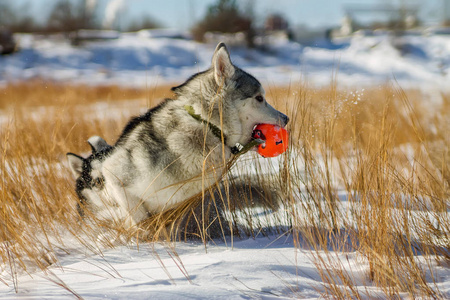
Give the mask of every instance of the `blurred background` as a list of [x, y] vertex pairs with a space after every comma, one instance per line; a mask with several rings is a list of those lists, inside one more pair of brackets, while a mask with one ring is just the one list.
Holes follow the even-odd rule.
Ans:
[[315, 85], [329, 84], [334, 70], [339, 69], [339, 81], [345, 85], [372, 85], [394, 78], [408, 85], [415, 85], [419, 81], [426, 85], [436, 85], [443, 87], [450, 59], [448, 38], [450, 32], [450, 0], [399, 0], [395, 1], [379, 0], [354, 1], [348, 0], [277, 0], [241, 0], [183, 0], [150, 1], [136, 0], [0, 0], [0, 52], [11, 57], [0, 57], [0, 82], [38, 78], [93, 83], [101, 83], [106, 80], [120, 84], [143, 85], [156, 78], [160, 82], [177, 82], [194, 72], [207, 68], [214, 46], [221, 40], [234, 50], [233, 61], [271, 84], [288, 84], [293, 81], [306, 80]]

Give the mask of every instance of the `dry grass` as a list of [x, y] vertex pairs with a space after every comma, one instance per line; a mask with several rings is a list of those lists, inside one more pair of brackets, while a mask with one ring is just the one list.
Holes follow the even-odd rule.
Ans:
[[[1, 193], [0, 220], [1, 224], [0, 237], [2, 261], [12, 263], [9, 272], [13, 277], [17, 268], [27, 270], [37, 267], [44, 269], [47, 265], [55, 261], [47, 256], [55, 251], [55, 244], [63, 246], [64, 240], [60, 235], [68, 233], [91, 250], [96, 248], [94, 241], [98, 239], [85, 227], [81, 226], [77, 213], [74, 209], [77, 201], [74, 191], [74, 182], [65, 164], [65, 153], [69, 152], [86, 153], [89, 148], [86, 141], [91, 135], [101, 135], [111, 142], [115, 140], [131, 115], [136, 114], [147, 106], [152, 106], [170, 91], [167, 87], [163, 87], [142, 91], [120, 88], [115, 86], [105, 87], [70, 86], [41, 82], [26, 83], [11, 85], [0, 89], [0, 102], [4, 108], [0, 121], [0, 153]], [[99, 116], [91, 111], [99, 110], [99, 104], [110, 110]], [[130, 98], [136, 101], [122, 101]]]
[[[306, 89], [288, 91], [293, 94], [299, 93], [288, 100], [291, 113], [297, 119], [290, 125], [294, 144], [299, 144], [299, 148], [292, 148], [289, 166], [303, 166], [304, 168], [290, 168], [291, 190], [302, 190], [300, 203], [304, 218], [296, 218], [295, 229], [301, 238], [300, 242], [317, 251], [312, 254], [325, 284], [326, 295], [342, 299], [359, 298], [367, 292], [355, 289], [356, 283], [343, 269], [341, 261], [334, 256], [335, 251], [347, 248], [357, 250], [368, 263], [370, 268], [366, 280], [381, 288], [387, 297], [401, 296], [403, 292], [413, 297], [441, 297], [434, 283], [432, 258], [449, 263], [450, 223], [448, 212], [450, 192], [449, 170], [450, 166], [449, 143], [450, 121], [449, 98], [443, 95], [436, 107], [418, 91], [407, 93], [392, 87], [353, 93], [339, 91], [333, 88], [317, 92]], [[345, 211], [340, 210], [338, 192], [345, 192], [350, 203]], [[419, 253], [425, 261], [419, 262]], [[325, 255], [318, 254], [319, 250], [325, 251]]]
[[[254, 194], [239, 190], [229, 181], [229, 189], [214, 188], [206, 199], [198, 196], [175, 210], [150, 218], [138, 231], [121, 235], [126, 239], [138, 237], [148, 241], [196, 236], [205, 241], [218, 234], [250, 235], [288, 229], [294, 234], [298, 247], [312, 248], [312, 257], [325, 284], [321, 290], [325, 297], [338, 298], [377, 296], [357, 287], [357, 282], [341, 267], [344, 263], [336, 253], [353, 250], [363, 262], [368, 263], [369, 269], [363, 281], [379, 287], [386, 297], [406, 295], [413, 297], [441, 297], [433, 276], [435, 263], [449, 264], [450, 222], [448, 214], [450, 175], [450, 95], [443, 95], [436, 101], [417, 91], [405, 92], [389, 86], [352, 92], [334, 88], [313, 89], [303, 86], [293, 86], [285, 88], [268, 88], [268, 97], [277, 108], [288, 113], [290, 119], [291, 148], [281, 159], [281, 169], [268, 176], [257, 176], [251, 181], [266, 188], [259, 197], [265, 201], [265, 208], [280, 205], [283, 216], [256, 220], [248, 208], [255, 201]], [[1, 157], [0, 256], [9, 278], [0, 278], [4, 282], [15, 282], [16, 274], [21, 270], [32, 271], [35, 267], [44, 269], [54, 261], [53, 252], [68, 251], [67, 234], [95, 253], [99, 243], [113, 247], [114, 240], [98, 240], [98, 227], [95, 222], [87, 224], [80, 220], [75, 209], [76, 199], [71, 176], [65, 164], [65, 152], [88, 153], [87, 137], [98, 134], [112, 144], [131, 115], [136, 115], [171, 94], [169, 87], [158, 87], [141, 90], [121, 88], [116, 86], [104, 87], [73, 86], [42, 82], [11, 84], [0, 89], [0, 149]], [[283, 203], [275, 204], [269, 191], [278, 188]], [[220, 211], [221, 206], [231, 208], [231, 220], [225, 221]], [[288, 228], [277, 224], [285, 218], [292, 225]], [[123, 233], [118, 227], [109, 233], [118, 237]], [[339, 198], [343, 193], [348, 199], [343, 207]], [[247, 221], [244, 227], [238, 224], [238, 217]], [[207, 205], [203, 210], [199, 203]]]

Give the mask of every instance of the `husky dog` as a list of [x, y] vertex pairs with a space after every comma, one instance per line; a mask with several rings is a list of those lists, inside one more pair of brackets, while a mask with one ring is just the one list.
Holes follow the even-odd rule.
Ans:
[[120, 220], [129, 226], [133, 226], [151, 214], [162, 212], [201, 192], [222, 178], [228, 160], [244, 146], [251, 141], [253, 128], [260, 123], [276, 124], [284, 127], [288, 121], [288, 117], [267, 103], [264, 90], [259, 81], [249, 74], [232, 64], [226, 44], [220, 43], [214, 52], [210, 69], [193, 75], [184, 83], [171, 89], [176, 95], [177, 99], [167, 99], [144, 114], [130, 120], [114, 146], [110, 146], [102, 139], [98, 137], [89, 139], [94, 154], [86, 159], [71, 153], [67, 154], [70, 166], [77, 179], [76, 189], [81, 202], [100, 208], [102, 218], [109, 220]]

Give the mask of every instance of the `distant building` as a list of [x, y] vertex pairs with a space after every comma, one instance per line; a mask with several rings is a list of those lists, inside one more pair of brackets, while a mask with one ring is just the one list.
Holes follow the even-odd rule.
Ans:
[[343, 36], [347, 36], [353, 33], [354, 29], [353, 23], [353, 19], [348, 15], [345, 15], [341, 22], [340, 33]]

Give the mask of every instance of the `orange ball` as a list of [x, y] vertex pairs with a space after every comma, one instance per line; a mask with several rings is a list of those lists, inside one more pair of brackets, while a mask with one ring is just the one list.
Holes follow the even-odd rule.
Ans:
[[260, 124], [255, 127], [252, 136], [256, 139], [260, 139], [266, 142], [260, 145], [259, 144], [257, 152], [262, 156], [265, 157], [274, 157], [279, 155], [283, 153], [287, 150], [288, 146], [288, 142], [289, 134], [287, 130], [277, 125], [267, 124]]

